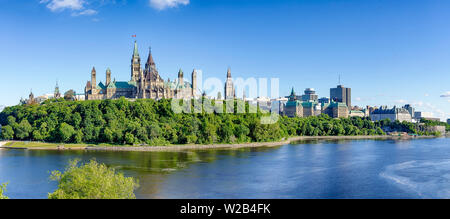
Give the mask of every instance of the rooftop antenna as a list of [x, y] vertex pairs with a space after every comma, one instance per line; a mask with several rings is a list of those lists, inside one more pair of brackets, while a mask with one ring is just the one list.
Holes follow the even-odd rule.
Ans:
[[341, 85], [341, 75], [339, 73], [339, 77], [338, 84]]

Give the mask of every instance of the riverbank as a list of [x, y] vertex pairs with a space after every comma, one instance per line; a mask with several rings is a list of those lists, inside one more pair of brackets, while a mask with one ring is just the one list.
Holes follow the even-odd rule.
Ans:
[[66, 144], [33, 142], [13, 141], [4, 141], [0, 142], [0, 148], [9, 149], [47, 150], [83, 150], [106, 151], [174, 151], [191, 150], [214, 149], [233, 149], [242, 148], [265, 147], [273, 147], [280, 146], [303, 140], [341, 140], [384, 139], [412, 139], [435, 138], [435, 136], [396, 136], [385, 135], [381, 136], [298, 136], [289, 138], [289, 139], [276, 142], [250, 143], [230, 144], [195, 145], [181, 145], [159, 146], [135, 146], [113, 145], [101, 144], [103, 145], [77, 144]]

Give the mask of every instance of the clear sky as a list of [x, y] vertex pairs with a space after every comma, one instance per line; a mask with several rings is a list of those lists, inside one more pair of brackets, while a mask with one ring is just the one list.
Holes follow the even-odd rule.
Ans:
[[104, 80], [106, 68], [111, 67], [112, 77], [118, 80], [129, 80], [133, 39], [131, 35], [136, 34], [142, 60], [146, 60], [151, 45], [155, 61], [162, 77], [174, 79], [180, 67], [189, 75], [193, 68], [202, 69], [204, 77], [217, 77], [225, 79], [227, 67], [231, 67], [233, 77], [280, 77], [281, 95], [288, 95], [293, 86], [298, 94], [308, 87], [315, 88], [320, 96], [329, 96], [329, 88], [337, 86], [339, 73], [343, 85], [352, 88], [353, 104], [361, 106], [370, 105], [402, 105], [410, 102], [419, 110], [431, 112], [442, 119], [450, 117], [450, 1], [422, 0], [275, 0], [81, 0], [0, 0], [0, 105], [16, 105], [21, 97], [26, 98], [31, 88], [35, 95], [52, 93], [57, 79], [62, 91], [73, 89], [81, 93], [89, 77], [92, 66], [97, 68], [97, 80]]

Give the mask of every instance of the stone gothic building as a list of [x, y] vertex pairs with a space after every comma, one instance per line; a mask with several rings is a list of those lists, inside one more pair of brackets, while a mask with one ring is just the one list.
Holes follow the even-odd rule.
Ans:
[[191, 83], [184, 80], [184, 72], [180, 69], [178, 73], [178, 79], [174, 81], [169, 80], [165, 81], [161, 78], [157, 69], [150, 50], [144, 69], [141, 68], [141, 59], [138, 50], [137, 43], [135, 40], [133, 53], [131, 61], [131, 77], [130, 81], [121, 81], [111, 80], [111, 71], [108, 67], [106, 71], [106, 79], [105, 83], [96, 81], [97, 73], [95, 67], [91, 70], [91, 80], [87, 82], [85, 89], [85, 99], [88, 100], [111, 99], [116, 99], [122, 97], [144, 99], [159, 99], [168, 98], [183, 99], [198, 98], [199, 94], [197, 86], [197, 71], [194, 69], [191, 75]]

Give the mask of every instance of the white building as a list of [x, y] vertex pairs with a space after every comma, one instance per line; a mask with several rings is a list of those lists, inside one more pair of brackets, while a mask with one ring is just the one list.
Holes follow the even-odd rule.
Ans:
[[370, 115], [371, 120], [373, 121], [377, 121], [386, 119], [390, 119], [392, 121], [398, 120], [401, 122], [405, 121], [410, 122], [412, 122], [412, 117], [408, 109], [403, 107], [399, 108], [395, 106], [393, 108], [389, 109], [385, 106], [381, 106], [380, 108], [373, 111]]

